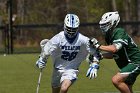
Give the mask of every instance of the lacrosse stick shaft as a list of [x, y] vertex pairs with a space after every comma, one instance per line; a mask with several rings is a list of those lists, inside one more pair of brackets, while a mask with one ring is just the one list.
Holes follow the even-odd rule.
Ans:
[[39, 93], [40, 84], [42, 73], [42, 69], [40, 69], [40, 72], [38, 82], [37, 86], [36, 93]]
[[[41, 55], [43, 55], [44, 49], [45, 44], [49, 41], [49, 39], [45, 39], [40, 42], [41, 50]], [[39, 93], [40, 84], [42, 73], [42, 69], [40, 69], [40, 73], [37, 86], [36, 93]]]

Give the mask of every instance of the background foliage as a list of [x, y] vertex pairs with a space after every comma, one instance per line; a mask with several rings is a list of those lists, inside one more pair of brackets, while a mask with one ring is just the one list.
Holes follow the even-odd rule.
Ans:
[[[38, 52], [39, 43], [42, 39], [47, 38], [51, 39], [50, 38], [54, 36], [56, 34], [63, 30], [63, 22], [64, 18], [67, 13], [74, 13], [78, 15], [80, 19], [80, 23], [81, 23], [79, 31], [83, 34], [89, 37], [93, 37], [97, 38], [100, 42], [104, 42], [103, 39], [104, 38], [100, 30], [98, 23], [99, 22], [101, 17], [105, 12], [112, 11], [118, 11], [121, 17], [121, 23], [128, 22], [130, 22], [130, 24], [126, 24], [122, 25], [126, 30], [132, 37], [136, 42], [138, 45], [140, 42], [140, 37], [139, 39], [140, 33], [140, 28], [139, 24], [140, 16], [140, 0], [12, 0], [13, 2], [13, 8], [12, 6], [13, 12], [13, 18], [16, 18], [13, 22], [14, 27], [13, 28], [13, 44], [15, 53], [18, 49], [29, 48], [36, 49]], [[0, 26], [2, 26], [7, 27], [5, 26], [9, 23], [8, 16], [8, 1], [10, 0], [0, 0]], [[5, 29], [0, 29], [0, 45], [1, 49], [5, 49], [3, 48], [8, 46], [5, 43]], [[19, 25], [37, 25], [41, 27], [25, 27], [23, 26], [19, 27]], [[57, 24], [54, 26], [50, 26], [50, 24]], [[41, 25], [47, 25], [42, 27], [41, 26]], [[132, 23], [134, 22], [139, 22], [137, 23]]]

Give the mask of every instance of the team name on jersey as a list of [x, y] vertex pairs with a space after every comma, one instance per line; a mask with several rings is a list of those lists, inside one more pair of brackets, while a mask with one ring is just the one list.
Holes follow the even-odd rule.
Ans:
[[64, 50], [80, 50], [80, 46], [62, 46], [61, 49]]

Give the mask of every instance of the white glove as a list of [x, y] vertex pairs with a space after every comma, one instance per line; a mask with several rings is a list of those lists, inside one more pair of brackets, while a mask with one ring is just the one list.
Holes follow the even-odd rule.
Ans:
[[41, 69], [43, 69], [46, 65], [46, 60], [41, 57], [36, 61], [36, 66]]
[[91, 63], [86, 75], [86, 77], [90, 77], [88, 78], [92, 79], [97, 77], [97, 72], [99, 68], [99, 65], [96, 63]]
[[90, 45], [96, 48], [97, 49], [101, 46], [98, 41], [97, 39], [93, 38], [92, 37], [89, 41]]

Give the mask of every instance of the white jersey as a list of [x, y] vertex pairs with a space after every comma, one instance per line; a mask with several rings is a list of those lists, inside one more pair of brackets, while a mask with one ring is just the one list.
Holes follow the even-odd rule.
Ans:
[[81, 64], [81, 62], [85, 60], [87, 55], [88, 55], [88, 53], [92, 54], [95, 53], [95, 49], [94, 49], [90, 47], [89, 46], [89, 42], [88, 44], [89, 38], [79, 33], [78, 34], [76, 38], [73, 43], [69, 43], [66, 38], [64, 34], [64, 31], [63, 31], [59, 33], [52, 38], [48, 41], [44, 48], [44, 51], [45, 55], [51, 55], [53, 62], [54, 67], [57, 69], [78, 69], [80, 64]]

